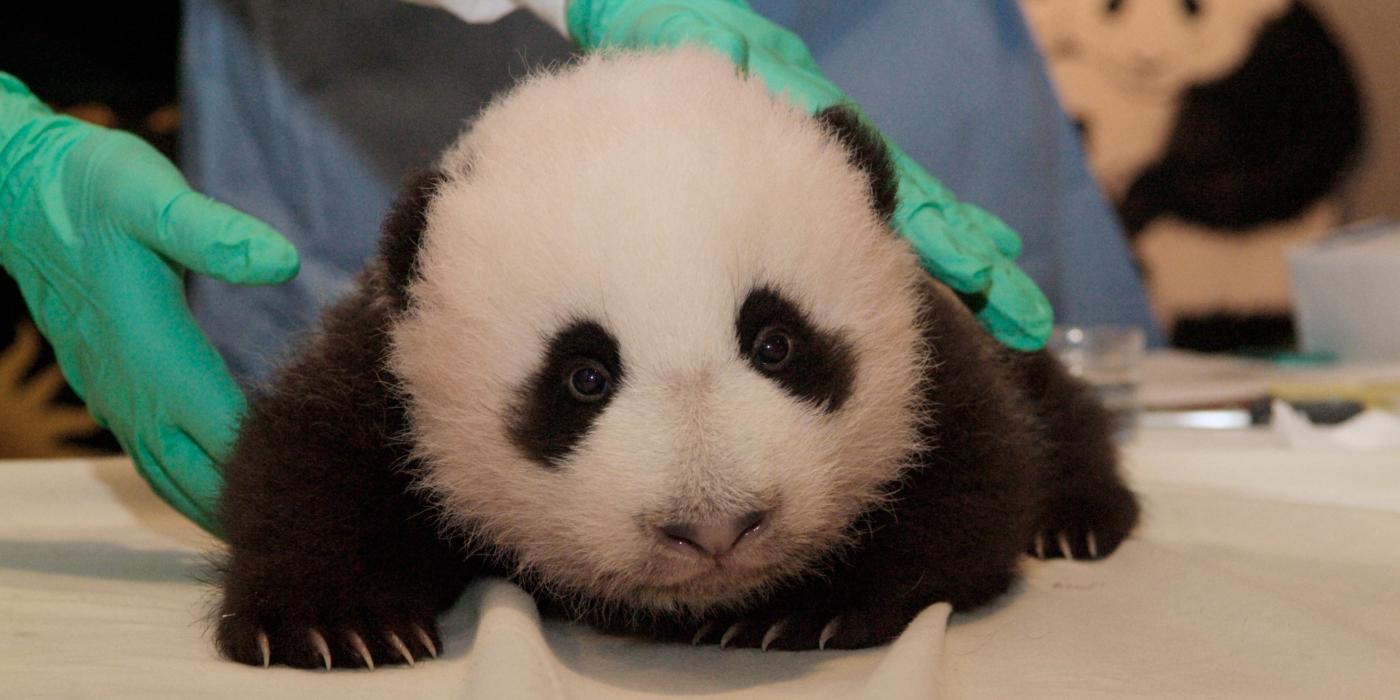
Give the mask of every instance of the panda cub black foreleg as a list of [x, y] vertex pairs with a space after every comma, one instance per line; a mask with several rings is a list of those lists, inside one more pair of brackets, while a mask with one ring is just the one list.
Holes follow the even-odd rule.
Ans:
[[252, 665], [280, 663], [303, 668], [406, 663], [436, 655], [441, 648], [435, 618], [458, 596], [464, 584], [463, 557], [454, 557], [450, 543], [439, 538], [428, 506], [414, 496], [396, 440], [402, 410], [386, 400], [379, 372], [368, 364], [378, 349], [363, 346], [363, 336], [347, 332], [358, 323], [371, 323], [373, 300], [355, 298], [332, 311], [322, 332], [302, 358], [284, 370], [271, 395], [254, 400], [233, 457], [225, 465], [226, 484], [221, 506], [229, 550], [223, 577], [216, 643], [227, 657]]
[[420, 187], [412, 190], [386, 224], [385, 253], [362, 277], [356, 293], [327, 312], [320, 329], [281, 372], [266, 394], [254, 397], [232, 457], [223, 465], [226, 482], [220, 506], [229, 549], [223, 572], [216, 641], [223, 655], [249, 665], [283, 664], [303, 668], [356, 667], [408, 663], [437, 655], [442, 648], [435, 617], [454, 602], [476, 570], [475, 563], [439, 534], [433, 510], [412, 485], [412, 463], [403, 440], [406, 416], [393, 382], [384, 369], [388, 326], [396, 298], [386, 290], [397, 228], [421, 228]]
[[1127, 489], [1117, 471], [1117, 453], [1113, 442], [1114, 420], [1089, 385], [1071, 376], [1063, 365], [1047, 352], [1016, 355], [1014, 362], [1026, 398], [1035, 407], [1046, 455], [1040, 476], [1041, 506], [1037, 527], [1027, 546], [1028, 553], [1039, 558], [1099, 559], [1110, 555], [1129, 534], [1138, 521], [1139, 509], [1135, 496]]

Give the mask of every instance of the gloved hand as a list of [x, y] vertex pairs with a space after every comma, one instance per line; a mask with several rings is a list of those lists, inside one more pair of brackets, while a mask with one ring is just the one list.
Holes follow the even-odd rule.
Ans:
[[[1054, 320], [1048, 301], [1032, 280], [1013, 263], [1022, 250], [1019, 237], [1003, 221], [979, 208], [957, 201], [951, 192], [888, 140], [899, 180], [894, 226], [914, 245], [928, 271], [955, 290], [974, 299], [973, 308], [982, 324], [1003, 343], [1018, 350], [1034, 350], [1045, 346]], [[741, 68], [764, 79], [771, 91], [787, 97], [814, 113], [829, 106], [851, 101], [839, 88], [825, 78], [800, 38], [753, 12], [744, 0], [570, 0], [567, 10], [568, 30], [582, 49], [668, 47], [684, 44], [703, 44], [727, 54]]]
[[62, 371], [98, 422], [111, 430], [159, 496], [208, 531], [218, 534], [213, 512], [222, 481], [216, 463], [230, 450], [245, 401], [221, 359], [196, 325], [184, 301], [182, 278], [185, 267], [236, 284], [281, 282], [295, 275], [299, 262], [291, 244], [263, 223], [193, 192], [172, 164], [139, 138], [52, 114], [14, 77], [0, 72], [0, 263], [17, 282], [37, 325], [52, 344]]

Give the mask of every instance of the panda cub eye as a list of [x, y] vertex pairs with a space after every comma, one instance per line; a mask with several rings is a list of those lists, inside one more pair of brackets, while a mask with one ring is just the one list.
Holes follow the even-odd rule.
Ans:
[[624, 384], [627, 376], [617, 339], [598, 322], [584, 318], [568, 323], [547, 339], [545, 351], [535, 371], [520, 388], [519, 400], [512, 409], [507, 428], [511, 441], [529, 458], [549, 468], [560, 468]]
[[830, 413], [840, 410], [852, 390], [856, 369], [856, 354], [845, 333], [838, 329], [821, 326], [794, 301], [776, 287], [760, 286], [750, 291], [740, 306], [735, 323], [737, 355], [761, 376], [775, 384], [793, 397]]
[[793, 341], [791, 335], [783, 328], [776, 326], [768, 326], [755, 339], [751, 353], [754, 361], [760, 369], [770, 373], [781, 371], [790, 364], [793, 354]]
[[573, 366], [566, 383], [571, 396], [577, 401], [585, 403], [593, 403], [605, 398], [612, 388], [612, 379], [610, 374], [602, 364], [595, 361], [586, 359]]

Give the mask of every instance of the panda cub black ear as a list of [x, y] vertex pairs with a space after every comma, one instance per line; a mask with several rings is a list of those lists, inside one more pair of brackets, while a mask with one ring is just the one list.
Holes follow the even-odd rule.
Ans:
[[888, 222], [893, 215], [896, 204], [897, 182], [892, 161], [883, 140], [876, 130], [866, 124], [854, 109], [845, 105], [834, 105], [819, 112], [815, 118], [847, 148], [851, 163], [867, 175], [870, 182], [871, 204], [882, 219]]
[[386, 286], [393, 298], [396, 309], [401, 310], [407, 306], [407, 286], [416, 273], [417, 259], [426, 223], [427, 207], [437, 189], [445, 180], [445, 175], [436, 168], [413, 173], [406, 181], [404, 187], [384, 220], [379, 245], [379, 256], [383, 264], [386, 277]]

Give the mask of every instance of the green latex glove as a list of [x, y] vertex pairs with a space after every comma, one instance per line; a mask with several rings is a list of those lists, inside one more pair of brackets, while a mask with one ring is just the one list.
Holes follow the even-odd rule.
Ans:
[[193, 192], [173, 165], [140, 138], [52, 114], [14, 77], [0, 72], [0, 263], [17, 282], [38, 327], [52, 344], [65, 376], [99, 423], [111, 430], [159, 496], [207, 530], [218, 535], [214, 511], [222, 479], [216, 463], [230, 451], [245, 400], [223, 363], [195, 323], [185, 303], [182, 282], [185, 267], [236, 284], [283, 282], [295, 274], [299, 263], [293, 246], [263, 223]]
[[[974, 206], [957, 201], [951, 192], [887, 139], [899, 178], [898, 205], [892, 223], [915, 247], [928, 271], [958, 292], [975, 299], [973, 306], [982, 324], [1005, 345], [1022, 351], [1043, 348], [1054, 324], [1050, 305], [1035, 283], [1014, 264], [1022, 249], [1019, 237], [1000, 219]], [[744, 0], [570, 0], [567, 10], [568, 29], [582, 49], [668, 47], [699, 43], [723, 52], [745, 71], [761, 76], [775, 94], [784, 94], [813, 113], [836, 104], [849, 104], [849, 97], [824, 77], [801, 39], [752, 11]]]

